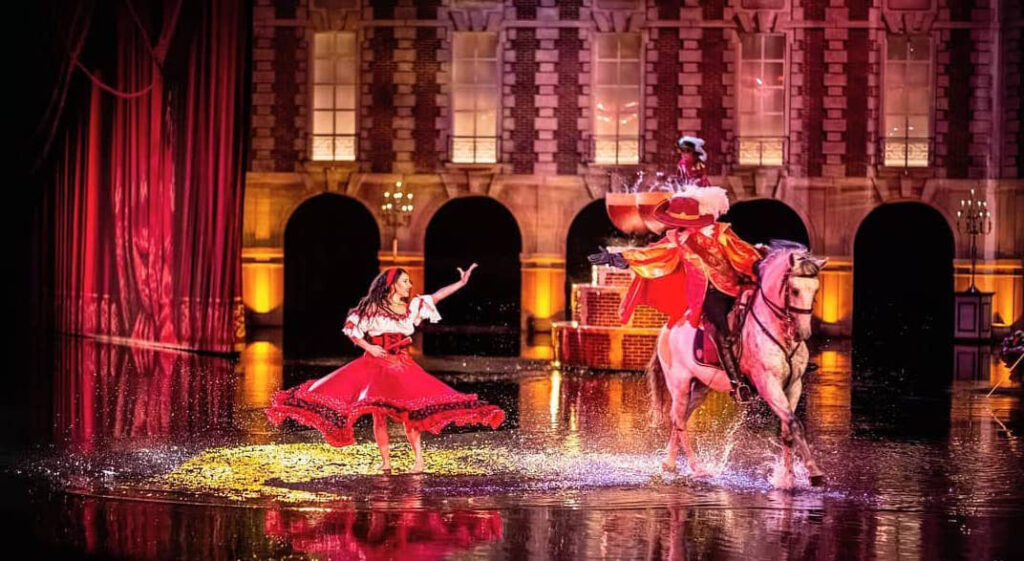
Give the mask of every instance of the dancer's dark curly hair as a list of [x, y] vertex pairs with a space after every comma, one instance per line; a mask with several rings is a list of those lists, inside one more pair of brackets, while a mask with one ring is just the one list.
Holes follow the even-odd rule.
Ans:
[[[368, 293], [358, 302], [356, 306], [349, 310], [348, 315], [355, 314], [359, 317], [366, 317], [370, 315], [381, 314], [399, 317], [387, 306], [387, 300], [391, 286], [400, 278], [402, 274], [407, 274], [406, 269], [399, 267], [386, 269], [377, 275], [371, 283]], [[394, 270], [390, 283], [388, 281], [388, 275]]]

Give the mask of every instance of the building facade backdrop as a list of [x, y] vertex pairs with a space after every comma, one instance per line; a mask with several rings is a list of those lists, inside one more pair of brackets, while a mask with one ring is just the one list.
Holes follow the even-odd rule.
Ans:
[[[403, 264], [422, 284], [426, 230], [437, 210], [454, 197], [483, 196], [499, 201], [514, 217], [521, 233], [522, 327], [529, 328], [563, 316], [567, 234], [576, 213], [608, 191], [612, 174], [675, 169], [675, 140], [684, 133], [706, 138], [712, 182], [728, 189], [732, 200], [777, 199], [797, 213], [805, 225], [813, 252], [830, 258], [815, 313], [828, 331], [849, 334], [852, 317], [854, 239], [863, 220], [880, 205], [911, 200], [942, 215], [955, 239], [954, 284], [959, 291], [968, 284], [969, 239], [957, 231], [955, 207], [973, 188], [992, 212], [993, 232], [981, 239], [978, 286], [996, 293], [993, 305], [996, 323], [1019, 323], [1024, 309], [1021, 256], [1024, 252], [1024, 165], [1021, 4], [1014, 0], [584, 0], [434, 1], [257, 0], [254, 15], [252, 122], [245, 205], [243, 265], [244, 299], [254, 325], [283, 324], [284, 232], [292, 213], [306, 200], [325, 193], [359, 200], [379, 224], [380, 265]], [[397, 229], [397, 258], [380, 212], [381, 196], [399, 182], [416, 197], [409, 227]]]

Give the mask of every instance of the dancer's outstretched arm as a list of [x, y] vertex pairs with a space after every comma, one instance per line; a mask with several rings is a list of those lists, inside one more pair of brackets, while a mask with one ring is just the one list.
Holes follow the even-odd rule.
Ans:
[[460, 280], [441, 288], [431, 295], [435, 304], [463, 287], [466, 285], [473, 270], [478, 266], [477, 263], [473, 263], [468, 269], [457, 268], [460, 275]]

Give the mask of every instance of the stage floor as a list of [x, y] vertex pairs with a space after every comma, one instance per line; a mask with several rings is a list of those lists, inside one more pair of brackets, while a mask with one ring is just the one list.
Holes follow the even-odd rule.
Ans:
[[509, 412], [506, 424], [496, 431], [462, 428], [424, 437], [428, 470], [422, 475], [404, 474], [412, 460], [400, 426], [391, 425], [395, 475], [373, 475], [378, 458], [366, 418], [357, 426], [358, 444], [341, 450], [325, 445], [317, 432], [291, 424], [274, 430], [261, 412], [273, 391], [337, 369], [343, 360], [291, 361], [272, 348], [253, 347], [238, 361], [108, 345], [80, 339], [61, 339], [24, 410], [27, 423], [9, 427], [2, 482], [10, 539], [69, 557], [152, 559], [457, 559], [914, 558], [1011, 559], [1024, 553], [1024, 394], [1004, 384], [987, 398], [1001, 371], [983, 369], [984, 379], [958, 379], [906, 400], [900, 394], [902, 376], [854, 372], [847, 345], [817, 348], [813, 358], [822, 368], [808, 376], [800, 411], [829, 484], [811, 489], [801, 465], [794, 482], [782, 478], [777, 423], [762, 402], [741, 408], [724, 395], [713, 395], [691, 421], [695, 444], [713, 476], [694, 479], [682, 458], [675, 476], [660, 470], [668, 431], [648, 426], [646, 380], [636, 374], [563, 371], [536, 360], [466, 358], [424, 359], [425, 367], [462, 391], [472, 391]]

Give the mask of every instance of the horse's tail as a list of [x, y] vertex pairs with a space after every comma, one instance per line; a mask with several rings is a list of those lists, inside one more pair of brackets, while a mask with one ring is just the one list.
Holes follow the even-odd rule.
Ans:
[[671, 404], [671, 396], [668, 390], [665, 374], [658, 355], [657, 348], [656, 348], [646, 369], [646, 375], [650, 400], [650, 410], [651, 424], [654, 426], [660, 426], [664, 421], [666, 415], [667, 409]]

